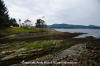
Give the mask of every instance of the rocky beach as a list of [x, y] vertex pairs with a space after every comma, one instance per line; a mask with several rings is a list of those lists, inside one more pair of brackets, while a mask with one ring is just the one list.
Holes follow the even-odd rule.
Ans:
[[[98, 66], [100, 61], [100, 38], [95, 38], [91, 36], [84, 38], [72, 38], [78, 36], [85, 33], [78, 33], [60, 32], [56, 31], [52, 29], [46, 30], [48, 29], [39, 29], [39, 31], [33, 30], [34, 31], [20, 32], [10, 33], [8, 30], [9, 34], [7, 35], [2, 33], [1, 35], [2, 37], [0, 39], [0, 65], [3, 66]], [[35, 61], [42, 62], [46, 61], [51, 62], [55, 61], [56, 62], [78, 62], [75, 64], [57, 64], [26, 64], [22, 63], [22, 61], [26, 62], [30, 62]]]

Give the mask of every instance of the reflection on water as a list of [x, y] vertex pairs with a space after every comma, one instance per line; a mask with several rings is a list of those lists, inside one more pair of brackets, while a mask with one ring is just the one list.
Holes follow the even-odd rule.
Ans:
[[88, 34], [84, 34], [77, 37], [75, 38], [82, 38], [88, 36], [92, 36], [98, 38], [100, 38], [100, 29], [54, 29], [61, 32], [67, 32], [76, 33], [83, 32], [81, 33], [86, 33]]

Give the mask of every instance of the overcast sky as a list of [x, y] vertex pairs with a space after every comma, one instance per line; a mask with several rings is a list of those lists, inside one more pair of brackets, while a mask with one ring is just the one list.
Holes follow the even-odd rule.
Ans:
[[45, 16], [44, 20], [45, 20], [47, 24], [51, 24], [58, 23], [56, 24], [62, 23], [71, 24], [86, 25], [92, 24], [95, 25], [99, 25], [100, 27], [100, 0], [4, 0], [7, 7], [8, 8], [10, 17], [16, 18], [18, 20], [19, 18], [22, 19], [23, 22], [25, 19], [29, 19], [32, 20], [33, 23], [35, 23], [36, 19], [41, 18], [43, 16]]

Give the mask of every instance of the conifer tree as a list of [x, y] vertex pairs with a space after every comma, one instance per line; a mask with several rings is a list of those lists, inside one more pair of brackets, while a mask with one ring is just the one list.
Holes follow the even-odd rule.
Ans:
[[0, 0], [0, 29], [7, 27], [11, 26], [10, 25], [9, 17], [8, 12], [3, 0]]

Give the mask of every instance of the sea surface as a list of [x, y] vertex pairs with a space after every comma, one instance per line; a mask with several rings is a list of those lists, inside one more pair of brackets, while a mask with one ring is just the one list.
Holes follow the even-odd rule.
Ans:
[[86, 33], [88, 34], [83, 34], [79, 36], [75, 37], [76, 38], [83, 38], [88, 36], [92, 36], [98, 38], [100, 38], [100, 29], [55, 29], [56, 31], [65, 32], [78, 33]]

